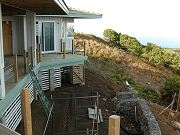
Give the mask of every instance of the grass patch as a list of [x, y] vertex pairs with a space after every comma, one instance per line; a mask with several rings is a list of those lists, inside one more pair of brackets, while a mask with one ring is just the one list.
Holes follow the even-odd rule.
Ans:
[[123, 84], [127, 81], [129, 82], [134, 89], [135, 90], [138, 92], [141, 97], [149, 100], [156, 101], [160, 98], [159, 97], [157, 93], [150, 89], [148, 89], [145, 87], [137, 83], [133, 80], [131, 78], [125, 77], [121, 74], [113, 74], [110, 78], [112, 81], [118, 84]]
[[131, 78], [127, 77], [127, 76], [124, 71], [119, 65], [115, 63], [110, 60], [101, 58], [91, 57], [90, 56], [88, 64], [88, 68], [93, 71], [100, 74], [106, 78], [111, 80], [113, 82], [120, 85], [124, 85], [127, 80], [131, 85], [139, 94], [142, 98], [147, 99], [153, 101], [157, 101], [159, 98], [158, 94], [151, 89], [149, 89], [142, 85], [136, 82]]

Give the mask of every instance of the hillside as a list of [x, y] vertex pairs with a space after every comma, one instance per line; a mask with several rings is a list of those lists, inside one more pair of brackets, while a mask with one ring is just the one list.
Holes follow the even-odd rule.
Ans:
[[[88, 68], [97, 72], [101, 74], [107, 78], [117, 82], [117, 83], [121, 83], [126, 81], [127, 80], [131, 83], [136, 84], [133, 86], [137, 86], [137, 90], [138, 89], [142, 90], [143, 88], [147, 90], [147, 95], [149, 91], [150, 92], [155, 91], [160, 97], [161, 93], [161, 89], [164, 83], [166, 78], [174, 75], [171, 71], [167, 69], [162, 66], [158, 66], [154, 65], [139, 57], [121, 49], [119, 49], [115, 47], [110, 47], [107, 42], [102, 39], [92, 35], [89, 35], [75, 34], [76, 42], [77, 47], [83, 43], [81, 42], [86, 42], [87, 46], [87, 54], [89, 57], [88, 64]], [[121, 78], [122, 79], [121, 81], [117, 80]]]
[[[177, 76], [170, 70], [162, 66], [158, 66], [149, 62], [145, 59], [141, 58], [136, 55], [134, 55], [128, 51], [123, 50], [115, 47], [110, 47], [109, 43], [100, 38], [96, 37], [97, 36], [89, 35], [75, 34], [76, 42], [76, 48], [82, 49], [83, 42], [86, 42], [86, 53], [89, 57], [89, 58], [86, 64], [86, 68], [95, 76], [91, 77], [88, 73], [88, 78], [86, 74], [86, 79], [92, 79], [90, 82], [96, 81], [98, 83], [102, 80], [98, 80], [98, 77], [94, 77], [98, 74], [111, 82], [115, 82], [115, 83], [120, 85], [121, 89], [125, 89], [123, 86], [127, 80], [143, 98], [147, 99], [148, 106], [155, 116], [160, 126], [163, 135], [176, 135], [177, 133], [176, 129], [172, 125], [171, 121], [178, 121], [179, 123], [180, 113], [173, 110], [170, 114], [169, 112], [172, 110], [168, 109], [160, 115], [160, 113], [173, 101], [168, 99], [163, 100], [161, 97], [161, 90], [164, 85], [167, 77], [168, 78], [173, 76]], [[112, 83], [107, 83], [112, 87], [115, 85]], [[117, 90], [112, 89], [113, 92], [116, 92]], [[104, 87], [107, 86], [101, 82]], [[102, 90], [105, 92], [106, 87]], [[98, 85], [93, 85], [98, 88]], [[158, 103], [152, 103], [156, 101]]]

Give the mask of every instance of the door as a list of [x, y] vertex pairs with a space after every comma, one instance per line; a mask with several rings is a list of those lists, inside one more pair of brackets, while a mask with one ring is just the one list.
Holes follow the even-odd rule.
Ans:
[[54, 22], [43, 22], [42, 25], [42, 48], [43, 52], [53, 52], [55, 51], [54, 42]]
[[3, 45], [4, 55], [8, 56], [6, 55], [12, 55], [13, 50], [12, 49], [12, 33], [11, 22], [9, 21], [3, 21], [2, 25], [3, 29]]

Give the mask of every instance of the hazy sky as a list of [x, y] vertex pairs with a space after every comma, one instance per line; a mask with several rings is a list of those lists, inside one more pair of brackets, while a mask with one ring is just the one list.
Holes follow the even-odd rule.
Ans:
[[89, 11], [93, 11], [98, 13], [102, 13], [103, 15], [102, 19], [88, 20], [75, 20], [75, 31], [87, 33], [91, 33], [102, 37], [103, 30], [107, 28], [111, 28], [119, 32], [128, 34], [137, 37], [144, 45], [147, 41], [156, 43], [162, 46], [167, 47], [180, 47], [180, 0], [65, 0], [68, 6], [76, 8], [83, 9]]

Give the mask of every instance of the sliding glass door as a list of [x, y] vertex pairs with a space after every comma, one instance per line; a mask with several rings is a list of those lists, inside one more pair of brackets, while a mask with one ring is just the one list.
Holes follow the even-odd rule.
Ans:
[[54, 22], [43, 22], [42, 25], [42, 48], [43, 52], [53, 52], [55, 50], [54, 43]]

